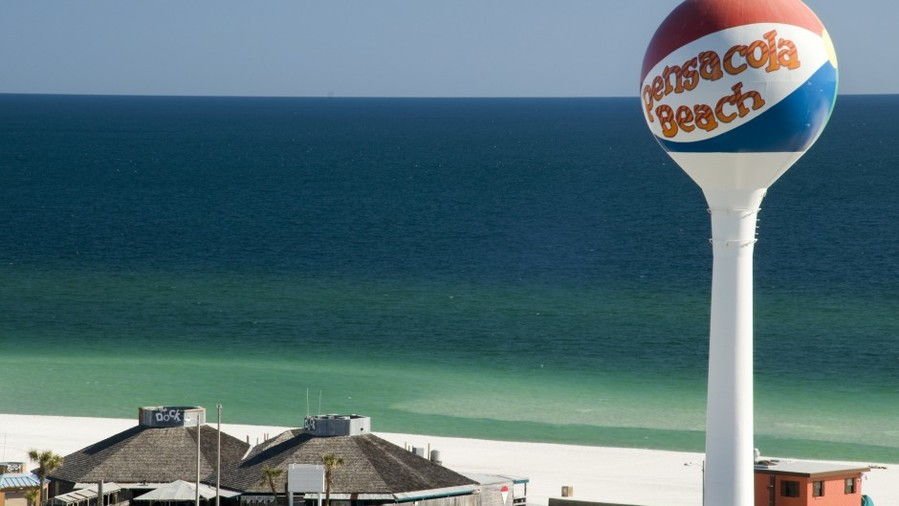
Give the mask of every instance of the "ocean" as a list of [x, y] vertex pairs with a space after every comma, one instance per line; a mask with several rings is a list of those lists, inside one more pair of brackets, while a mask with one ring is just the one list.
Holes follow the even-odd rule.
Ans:
[[[370, 414], [374, 430], [483, 438], [702, 451], [711, 259], [708, 213], [700, 191], [660, 150], [643, 124], [638, 99], [361, 99], [133, 97], [0, 95], [0, 412], [135, 418], [138, 405], [223, 405], [226, 422], [299, 426], [307, 412]], [[819, 143], [771, 189], [762, 206], [755, 256], [755, 326], [756, 444], [764, 455], [899, 462], [899, 174], [899, 96], [843, 96]]]

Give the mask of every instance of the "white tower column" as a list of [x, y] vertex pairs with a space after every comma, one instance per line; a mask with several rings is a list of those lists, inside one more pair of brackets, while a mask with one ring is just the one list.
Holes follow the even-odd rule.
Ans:
[[753, 388], [753, 255], [758, 208], [766, 190], [750, 190], [706, 191], [712, 222], [713, 267], [711, 303], [704, 493], [704, 506], [754, 506]]

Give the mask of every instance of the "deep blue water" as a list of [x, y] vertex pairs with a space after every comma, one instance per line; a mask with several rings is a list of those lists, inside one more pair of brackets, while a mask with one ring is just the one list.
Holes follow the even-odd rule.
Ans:
[[[376, 429], [500, 438], [697, 449], [702, 445], [710, 272], [709, 224], [701, 193], [655, 144], [642, 122], [638, 99], [305, 99], [35, 96], [0, 95], [0, 372], [0, 412], [131, 416], [139, 403], [225, 403], [234, 421], [294, 424], [306, 412], [305, 390], [322, 391], [327, 411], [355, 410], [373, 414]], [[815, 147], [771, 189], [763, 205], [755, 256], [757, 437], [765, 453], [899, 461], [899, 202], [897, 96], [841, 97], [829, 126]]]

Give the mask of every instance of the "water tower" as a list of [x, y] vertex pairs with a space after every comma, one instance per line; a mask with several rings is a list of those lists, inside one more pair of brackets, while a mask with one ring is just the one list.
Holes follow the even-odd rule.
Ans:
[[799, 0], [685, 0], [663, 21], [648, 46], [643, 63], [640, 89], [644, 119], [661, 146], [703, 190], [711, 217], [713, 258], [704, 490], [704, 506], [753, 506], [753, 316], [752, 260], [758, 209], [768, 189], [819, 137], [833, 109], [837, 86], [837, 59], [828, 33], [814, 13]]

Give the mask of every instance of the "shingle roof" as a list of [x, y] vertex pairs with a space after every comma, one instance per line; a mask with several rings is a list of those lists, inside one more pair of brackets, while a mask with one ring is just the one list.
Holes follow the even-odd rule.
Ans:
[[32, 473], [7, 473], [5, 474], [0, 474], [0, 490], [14, 488], [27, 488], [38, 487], [40, 484], [40, 479]]
[[391, 494], [472, 485], [477, 482], [407, 451], [372, 434], [349, 436], [314, 437], [296, 429], [287, 431], [254, 447], [238, 468], [237, 482], [228, 482], [230, 487], [250, 492], [270, 492], [267, 482], [262, 478], [262, 469], [267, 466], [283, 469], [284, 473], [276, 481], [277, 490], [284, 490], [288, 464], [321, 464], [323, 455], [332, 454], [343, 459], [344, 465], [334, 470], [332, 494]]
[[[181, 479], [191, 481], [196, 480], [196, 427], [159, 428], [136, 426], [64, 457], [62, 466], [50, 474], [51, 478], [73, 482], [94, 482], [102, 480], [121, 483], [170, 482]], [[222, 432], [222, 482], [236, 480], [236, 468], [250, 446], [246, 443]], [[201, 482], [215, 483], [216, 453], [216, 430], [208, 426], [201, 426]]]

